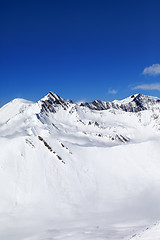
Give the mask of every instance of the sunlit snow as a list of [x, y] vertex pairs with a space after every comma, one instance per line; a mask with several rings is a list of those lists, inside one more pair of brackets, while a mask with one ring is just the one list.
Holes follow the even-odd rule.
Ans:
[[17, 98], [0, 109], [0, 239], [7, 240], [45, 240], [50, 239], [75, 240], [118, 240], [122, 239], [129, 240], [132, 236], [134, 240], [143, 239], [152, 239], [156, 240], [159, 238], [138, 238], [138, 234], [149, 225], [160, 219], [160, 176], [159, 172], [160, 166], [160, 104], [157, 98], [143, 96], [141, 102], [146, 109], [139, 111], [125, 111], [118, 106], [122, 104], [130, 108], [136, 106], [132, 96], [122, 101], [114, 101], [117, 107], [111, 106], [105, 110], [95, 110], [86, 106], [65, 101], [53, 93], [49, 94], [36, 103]]

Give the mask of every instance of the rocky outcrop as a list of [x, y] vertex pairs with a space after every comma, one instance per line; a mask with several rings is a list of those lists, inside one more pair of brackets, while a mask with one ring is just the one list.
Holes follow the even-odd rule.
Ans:
[[102, 101], [98, 100], [88, 103], [89, 102], [81, 103], [80, 106], [85, 107], [87, 107], [92, 110], [99, 110], [118, 109], [116, 110], [121, 109], [122, 111], [129, 112], [137, 112], [149, 109], [152, 109], [157, 103], [160, 107], [160, 99], [153, 97], [146, 96], [141, 94], [135, 94], [137, 95], [133, 95], [130, 97], [121, 101], [112, 101], [114, 102]]
[[68, 104], [71, 102], [63, 100], [61, 97], [56, 94], [55, 94], [51, 92], [49, 92], [44, 98], [40, 100], [42, 109], [41, 111], [43, 112], [44, 111], [51, 112], [55, 113], [56, 112], [56, 108], [61, 106], [64, 110], [66, 110], [68, 106]]
[[58, 110], [56, 109], [62, 108], [66, 110], [71, 106], [75, 108], [78, 107], [84, 107], [88, 108], [92, 110], [96, 110], [98, 111], [112, 109], [121, 110], [127, 112], [140, 112], [140, 111], [153, 109], [155, 106], [160, 108], [160, 99], [155, 97], [152, 97], [140, 94], [136, 94], [129, 97], [125, 99], [120, 101], [116, 100], [112, 102], [107, 101], [95, 100], [92, 102], [85, 102], [78, 104], [73, 103], [70, 99], [66, 101], [56, 94], [52, 93], [54, 92], [49, 92], [46, 96], [39, 101], [41, 104], [41, 113], [46, 112], [50, 112], [54, 113]]

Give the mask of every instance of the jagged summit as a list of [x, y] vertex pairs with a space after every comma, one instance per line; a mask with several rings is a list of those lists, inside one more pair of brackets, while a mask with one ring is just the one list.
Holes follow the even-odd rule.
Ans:
[[[160, 99], [156, 97], [149, 96], [141, 94], [137, 94], [131, 95], [131, 96], [122, 100], [115, 100], [111, 102], [107, 101], [95, 100], [92, 102], [83, 102], [75, 104], [81, 107], [86, 107], [92, 110], [99, 110], [97, 111], [103, 110], [114, 109], [121, 110], [127, 112], [137, 112], [151, 109], [157, 105], [158, 107], [160, 103]], [[62, 107], [65, 110], [74, 103], [70, 100], [65, 100], [63, 99], [58, 95], [52, 92], [49, 92], [45, 97], [40, 100], [42, 104], [42, 111], [45, 111], [56, 112], [56, 108]]]
[[42, 111], [45, 111], [56, 112], [55, 108], [59, 106], [62, 106], [65, 110], [67, 107], [67, 102], [61, 98], [61, 97], [54, 93], [50, 91], [45, 97], [40, 100], [40, 101], [42, 104]]
[[107, 110], [112, 108], [117, 110], [120, 109], [127, 112], [138, 112], [144, 110], [151, 109], [155, 104], [159, 104], [160, 103], [160, 99], [155, 97], [148, 96], [140, 94], [136, 94], [122, 100], [121, 101], [115, 100], [111, 102], [107, 101], [96, 100], [92, 102], [89, 102], [81, 103], [80, 106], [85, 106], [93, 110]]
[[60, 96], [56, 94], [51, 91], [44, 97], [39, 101], [44, 101], [48, 100], [49, 101], [50, 100], [55, 103], [58, 104], [62, 103], [63, 102], [64, 104], [65, 100], [63, 100]]
[[139, 93], [137, 94], [136, 94], [129, 96], [129, 97], [122, 100], [114, 100], [113, 102], [123, 103], [127, 103], [136, 101], [140, 101], [147, 102], [147, 101], [151, 102], [155, 102], [155, 103], [159, 101], [160, 101], [160, 99], [156, 97], [144, 95]]
[[159, 106], [160, 100], [160, 99], [156, 97], [149, 96], [141, 94], [134, 94], [136, 95], [131, 95], [131, 96], [123, 100], [119, 101], [113, 101], [114, 105], [115, 103], [116, 108], [119, 108], [125, 111], [130, 112], [138, 112], [144, 110], [149, 110], [155, 106], [157, 103]]

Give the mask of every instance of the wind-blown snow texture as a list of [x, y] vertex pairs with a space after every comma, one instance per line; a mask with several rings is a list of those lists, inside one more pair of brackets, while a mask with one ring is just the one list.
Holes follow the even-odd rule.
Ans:
[[[160, 166], [160, 99], [137, 94], [121, 101], [116, 100], [112, 102], [96, 101], [89, 103], [74, 103], [68, 100], [66, 101], [51, 91], [49, 94], [36, 103], [21, 99], [16, 99], [0, 108], [0, 239], [7, 240], [30, 240], [63, 239], [75, 240], [88, 239], [108, 240], [117, 239], [128, 239], [145, 227], [160, 218], [160, 176], [159, 172]], [[154, 239], [150, 237], [141, 239]]]

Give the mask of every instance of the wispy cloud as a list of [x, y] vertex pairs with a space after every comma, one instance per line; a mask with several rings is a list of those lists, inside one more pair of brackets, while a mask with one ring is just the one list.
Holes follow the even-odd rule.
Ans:
[[143, 70], [142, 74], [147, 75], [160, 75], [160, 64], [154, 64], [151, 66], [147, 67]]
[[160, 91], [160, 83], [154, 83], [150, 84], [146, 84], [138, 85], [131, 89], [133, 90], [137, 89], [148, 90], [156, 90]]
[[108, 92], [110, 94], [117, 94], [118, 91], [114, 89], [109, 89]]
[[76, 103], [79, 104], [87, 102], [87, 100], [85, 99], [79, 99], [81, 100], [77, 100]]

